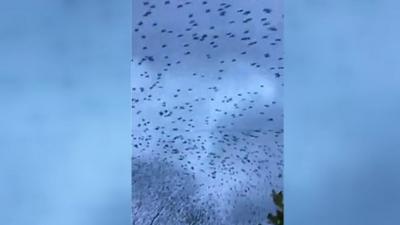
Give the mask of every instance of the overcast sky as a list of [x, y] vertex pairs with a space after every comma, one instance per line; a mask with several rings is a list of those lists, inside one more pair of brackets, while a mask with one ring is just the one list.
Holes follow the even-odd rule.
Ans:
[[[169, 162], [160, 169], [170, 171], [170, 167], [194, 177], [195, 187], [192, 196], [196, 201], [215, 202], [211, 208], [220, 219], [219, 224], [266, 224], [266, 214], [272, 210], [273, 206], [269, 195], [273, 189], [282, 190], [283, 128], [282, 92], [283, 88], [283, 46], [282, 42], [283, 20], [281, 1], [250, 1], [246, 2], [232, 1], [176, 1], [135, 1], [133, 8], [133, 55], [132, 70], [133, 104], [133, 145], [134, 163], [141, 165], [133, 168], [134, 182], [140, 188], [145, 183], [150, 185], [146, 189], [134, 188], [134, 214], [138, 218], [146, 221], [145, 217], [150, 215], [149, 220], [158, 213], [157, 206], [146, 210], [140, 205], [153, 205], [163, 201], [163, 197], [143, 199], [138, 192], [153, 192], [162, 188], [178, 189], [182, 175], [170, 176], [178, 182], [160, 184], [147, 181], [142, 179], [152, 179], [151, 168], [141, 164], [144, 161], [158, 165], [160, 160]], [[157, 222], [161, 224], [177, 224], [166, 216], [167, 212], [163, 210]], [[201, 224], [216, 224], [217, 220], [210, 222]], [[143, 173], [148, 176], [134, 175]], [[171, 210], [169, 214], [177, 214]]]

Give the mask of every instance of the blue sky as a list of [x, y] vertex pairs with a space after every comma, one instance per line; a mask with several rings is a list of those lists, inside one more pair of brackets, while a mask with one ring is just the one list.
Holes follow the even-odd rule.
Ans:
[[400, 178], [397, 172], [400, 158], [399, 144], [400, 122], [398, 115], [400, 115], [400, 82], [398, 58], [400, 34], [398, 27], [399, 16], [398, 11], [399, 3], [395, 1], [319, 1], [302, 0], [298, 1], [286, 1], [285, 34], [286, 75], [285, 84], [285, 198], [287, 224], [306, 225], [322, 224], [327, 225], [353, 225], [398, 224]]
[[[60, 1], [38, 0], [34, 1], [1, 1], [0, 6], [0, 58], [0, 99], [2, 104], [0, 122], [0, 224], [58, 225], [130, 224], [130, 131], [129, 86], [130, 29], [130, 1]], [[299, 225], [335, 224], [354, 225], [398, 224], [400, 180], [398, 174], [399, 148], [399, 67], [398, 58], [400, 34], [398, 30], [398, 2], [389, 0], [375, 1], [334, 1], [299, 0], [286, 2], [285, 40], [285, 178], [287, 223]]]
[[130, 33], [131, 1], [60, 1], [41, 0], [20, 2], [10, 1], [0, 2], [1, 28], [0, 97], [2, 104], [0, 123], [2, 127], [0, 137], [0, 224], [15, 225], [23, 224], [40, 225], [81, 225], [115, 225], [130, 224], [130, 109], [129, 74], [131, 46]]

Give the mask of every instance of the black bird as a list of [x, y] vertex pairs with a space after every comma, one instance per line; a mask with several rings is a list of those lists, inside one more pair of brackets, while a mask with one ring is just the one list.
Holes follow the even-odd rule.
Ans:
[[230, 0], [212, 1], [170, 0], [163, 1], [139, 0], [133, 2], [133, 19], [132, 92], [132, 180], [133, 224], [169, 225], [188, 224], [206, 225], [259, 224], [266, 225], [266, 216], [272, 205], [268, 190], [282, 190], [283, 150], [283, 121], [282, 97], [283, 82], [282, 13], [279, 8], [274, 8], [282, 0], [258, 1], [251, 4]]

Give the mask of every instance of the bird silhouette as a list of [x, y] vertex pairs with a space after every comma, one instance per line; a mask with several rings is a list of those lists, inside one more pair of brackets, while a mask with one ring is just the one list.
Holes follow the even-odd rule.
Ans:
[[133, 224], [166, 225], [243, 225], [266, 224], [266, 214], [274, 208], [268, 190], [283, 190], [283, 117], [282, 100], [284, 69], [283, 63], [282, 28], [283, 20], [281, 0], [247, 2], [230, 0], [215, 1], [173, 0], [164, 1], [146, 0], [134, 0], [133, 5], [133, 45], [131, 82], [132, 90], [132, 180]]

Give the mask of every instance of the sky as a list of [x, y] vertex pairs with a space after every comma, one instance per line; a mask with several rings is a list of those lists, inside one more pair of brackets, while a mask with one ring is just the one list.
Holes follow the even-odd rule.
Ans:
[[398, 224], [398, 213], [400, 198], [400, 177], [398, 176], [400, 155], [399, 147], [400, 83], [398, 53], [400, 49], [398, 24], [399, 18], [398, 9], [400, 5], [395, 1], [317, 1], [302, 0], [285, 2], [285, 88], [284, 92], [285, 126], [285, 184], [286, 224], [307, 225], [321, 224], [328, 225], [353, 225]]
[[[283, 31], [282, 0], [268, 2], [256, 1], [243, 2], [237, 1], [135, 1], [133, 7], [133, 60], [132, 64], [133, 110], [133, 201], [134, 224], [163, 224], [167, 225], [188, 224], [192, 220], [197, 220], [196, 224], [224, 225], [239, 224], [267, 224], [266, 215], [275, 209], [270, 196], [273, 190], [282, 191], [283, 143], [282, 129], [283, 49], [281, 40]], [[172, 200], [179, 208], [170, 207]], [[174, 191], [164, 193], [164, 189]]]
[[131, 49], [130, 28], [131, 19], [130, 0], [108, 1], [40, 0], [36, 1], [1, 1], [0, 6], [0, 97], [1, 101], [0, 162], [0, 224], [15, 225], [27, 224], [34, 225], [121, 225], [130, 223], [130, 155], [130, 94], [129, 90]]
[[[1, 1], [0, 6], [0, 98], [2, 103], [0, 122], [0, 212], [1, 224], [13, 225], [26, 224], [39, 225], [90, 224], [130, 224], [130, 122], [130, 103], [129, 78], [131, 1], [62, 1], [38, 0], [34, 1]], [[399, 194], [400, 182], [398, 174], [399, 146], [399, 71], [398, 56], [400, 35], [397, 25], [399, 2], [391, 0], [348, 1], [294, 0], [285, 2], [285, 91], [285, 185], [286, 223], [295, 225], [332, 224], [355, 225], [398, 224]]]

